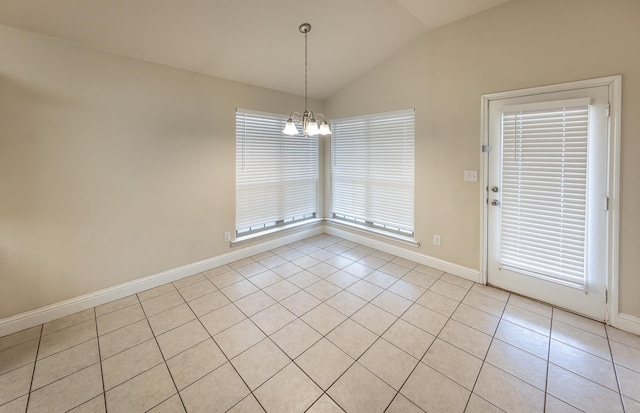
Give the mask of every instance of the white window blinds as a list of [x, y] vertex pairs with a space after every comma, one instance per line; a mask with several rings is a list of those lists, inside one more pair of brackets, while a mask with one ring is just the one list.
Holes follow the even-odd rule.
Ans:
[[332, 121], [332, 217], [350, 220], [360, 223], [412, 236], [414, 228], [414, 109]]
[[589, 99], [576, 100], [507, 107], [502, 108], [502, 160], [503, 164], [502, 187], [500, 264], [509, 267], [538, 276], [581, 287], [585, 281], [587, 190], [587, 153], [589, 125]]
[[275, 226], [287, 222], [314, 217], [317, 210], [318, 164], [318, 145], [316, 137], [283, 135], [282, 131], [287, 119], [286, 115], [275, 115], [239, 110], [236, 113], [236, 233], [241, 234]]

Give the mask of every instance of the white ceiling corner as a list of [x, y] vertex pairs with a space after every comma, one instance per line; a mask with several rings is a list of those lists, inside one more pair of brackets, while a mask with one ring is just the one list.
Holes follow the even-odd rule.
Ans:
[[410, 0], [396, 0], [411, 13], [429, 30], [445, 25], [507, 2], [511, 0]]

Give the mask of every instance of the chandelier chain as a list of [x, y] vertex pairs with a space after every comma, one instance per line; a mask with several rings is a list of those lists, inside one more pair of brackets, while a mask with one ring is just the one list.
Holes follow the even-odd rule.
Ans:
[[304, 33], [305, 37], [305, 112], [307, 109], [307, 65], [308, 67], [307, 60], [308, 49], [307, 46], [307, 32]]

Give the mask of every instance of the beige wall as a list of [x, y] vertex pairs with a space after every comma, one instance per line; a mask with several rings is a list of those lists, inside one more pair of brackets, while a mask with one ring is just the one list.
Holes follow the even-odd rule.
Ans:
[[[230, 251], [221, 232], [234, 230], [234, 112], [236, 107], [284, 113], [303, 105], [299, 97], [105, 53], [18, 30], [0, 27], [0, 222], [0, 319]], [[423, 242], [419, 252], [472, 268], [479, 268], [480, 223], [479, 184], [463, 182], [464, 169], [479, 169], [480, 98], [482, 94], [618, 74], [623, 74], [621, 265], [621, 312], [640, 316], [640, 148], [640, 45], [640, 2], [636, 0], [516, 0], [428, 33], [325, 102], [325, 109], [333, 118], [410, 107], [416, 107], [416, 236]], [[431, 244], [432, 234], [442, 235], [442, 247]], [[315, 110], [322, 110], [321, 102], [313, 102]]]
[[[416, 107], [416, 237], [423, 242], [419, 252], [472, 268], [480, 268], [480, 222], [479, 184], [463, 182], [464, 169], [478, 170], [480, 166], [480, 98], [483, 94], [620, 74], [623, 78], [622, 164], [621, 169], [620, 310], [625, 313], [640, 317], [640, 138], [640, 1], [634, 0], [514, 0], [503, 5], [428, 33], [358, 80], [342, 90], [325, 102], [327, 113], [332, 118], [411, 107]], [[437, 248], [431, 241], [434, 234], [441, 234], [443, 244]]]
[[[223, 231], [234, 231], [235, 167], [235, 107], [282, 113], [303, 107], [303, 98], [119, 56], [0, 26], [0, 255], [0, 319], [19, 313], [228, 252], [230, 247], [223, 240]], [[320, 103], [313, 101], [313, 109], [322, 110]]]

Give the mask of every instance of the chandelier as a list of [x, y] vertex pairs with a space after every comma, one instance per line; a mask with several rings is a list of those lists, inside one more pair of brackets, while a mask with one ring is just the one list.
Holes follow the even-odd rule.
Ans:
[[[311, 29], [311, 25], [308, 23], [304, 23], [299, 26], [299, 31], [304, 34], [305, 38], [305, 109], [301, 116], [299, 112], [292, 112], [289, 117], [283, 130], [283, 134], [294, 136], [299, 134], [296, 125], [301, 125], [304, 136], [330, 135], [331, 131], [328, 124], [325, 119], [324, 115], [319, 113], [314, 115], [313, 111], [307, 110], [307, 65], [307, 35]], [[322, 117], [322, 123], [318, 126], [315, 116]]]

